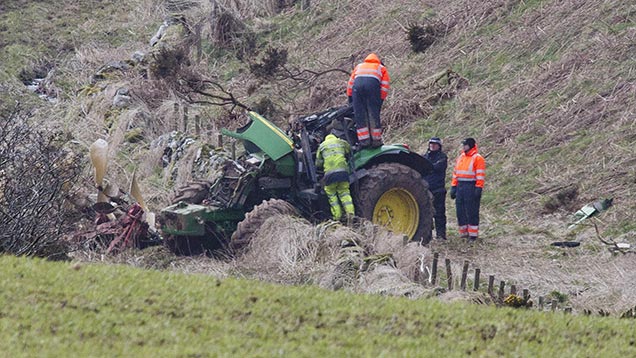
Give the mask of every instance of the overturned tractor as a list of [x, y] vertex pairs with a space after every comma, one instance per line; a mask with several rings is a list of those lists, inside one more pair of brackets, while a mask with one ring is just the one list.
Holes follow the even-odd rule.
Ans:
[[[249, 123], [235, 131], [223, 130], [223, 134], [241, 141], [246, 152], [238, 158], [227, 161], [223, 168], [223, 174], [214, 180], [192, 182], [178, 190], [172, 204], [161, 211], [161, 231], [169, 247], [176, 252], [187, 254], [222, 248], [241, 250], [247, 245], [265, 219], [276, 214], [300, 215], [314, 221], [329, 219], [329, 206], [320, 181], [320, 175], [315, 166], [315, 157], [318, 146], [334, 125], [344, 128], [347, 139], [354, 149], [357, 145], [351, 107], [344, 106], [297, 119], [286, 133], [256, 112], [248, 112]], [[432, 205], [427, 183], [422, 178], [433, 169], [431, 163], [401, 143], [374, 148], [354, 150], [350, 163], [350, 184], [357, 215], [424, 244], [430, 242], [432, 226]]]

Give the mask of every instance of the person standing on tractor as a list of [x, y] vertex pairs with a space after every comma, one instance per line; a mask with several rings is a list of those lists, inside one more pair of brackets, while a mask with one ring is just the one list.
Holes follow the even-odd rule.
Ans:
[[438, 240], [446, 240], [446, 231], [445, 198], [446, 191], [445, 186], [447, 163], [447, 156], [442, 150], [442, 142], [440, 138], [436, 137], [431, 137], [428, 143], [428, 150], [423, 156], [433, 164], [433, 168], [432, 172], [424, 177], [428, 184], [429, 190], [433, 195], [433, 203], [435, 212], [434, 217], [436, 236]]
[[354, 114], [357, 130], [357, 137], [361, 147], [378, 147], [382, 146], [382, 129], [380, 121], [380, 112], [383, 102], [387, 96], [390, 85], [390, 78], [387, 70], [376, 54], [372, 53], [365, 58], [364, 62], [357, 65], [351, 74], [347, 87], [347, 94], [349, 99], [349, 103], [353, 103]]
[[325, 138], [319, 146], [316, 156], [316, 168], [324, 168], [325, 175], [323, 179], [324, 189], [329, 201], [331, 213], [334, 220], [340, 220], [342, 215], [342, 208], [344, 208], [348, 222], [355, 214], [355, 210], [349, 187], [349, 167], [347, 159], [351, 152], [350, 145], [346, 141], [339, 138], [345, 133], [337, 129], [333, 129]]
[[463, 238], [467, 238], [471, 241], [477, 240], [479, 233], [479, 217], [480, 201], [485, 180], [485, 172], [486, 166], [484, 158], [479, 154], [475, 139], [471, 138], [467, 138], [462, 141], [463, 148], [461, 153], [457, 159], [452, 178], [450, 195], [456, 202], [456, 210], [460, 236]]

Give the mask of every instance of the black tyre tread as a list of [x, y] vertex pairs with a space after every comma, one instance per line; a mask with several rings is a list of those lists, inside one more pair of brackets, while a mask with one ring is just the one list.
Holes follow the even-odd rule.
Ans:
[[286, 201], [279, 199], [269, 199], [264, 201], [253, 208], [237, 226], [236, 230], [232, 235], [230, 243], [230, 248], [235, 251], [241, 250], [247, 247], [252, 238], [262, 225], [266, 219], [274, 215], [291, 215], [295, 216], [299, 215], [298, 211], [293, 205]]
[[204, 180], [199, 180], [195, 181], [191, 181], [186, 184], [178, 189], [171, 200], [171, 204], [175, 204], [181, 201], [191, 204], [199, 204], [206, 198], [209, 193], [210, 188], [213, 183], [212, 181]]
[[356, 197], [355, 203], [357, 215], [371, 220], [376, 202], [383, 193], [394, 187], [401, 187], [410, 191], [414, 196], [419, 204], [420, 214], [419, 226], [412, 240], [420, 240], [425, 245], [429, 243], [432, 237], [433, 219], [433, 213], [432, 196], [428, 189], [428, 184], [416, 170], [398, 163], [383, 163], [375, 166], [368, 170], [368, 175], [361, 179]]

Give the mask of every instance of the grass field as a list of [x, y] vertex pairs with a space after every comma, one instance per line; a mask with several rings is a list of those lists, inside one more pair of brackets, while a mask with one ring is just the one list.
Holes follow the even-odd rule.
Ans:
[[433, 300], [413, 300], [332, 292], [312, 287], [287, 287], [234, 279], [219, 280], [205, 275], [188, 275], [141, 270], [125, 266], [85, 265], [9, 257], [1, 257], [0, 262], [0, 352], [7, 357], [48, 356], [52, 357], [125, 356], [135, 357], [168, 356], [194, 357], [239, 356], [372, 356], [397, 357], [401, 356], [492, 357], [510, 356], [627, 357], [636, 354], [636, 334], [631, 320], [544, 313], [461, 304], [446, 304]]

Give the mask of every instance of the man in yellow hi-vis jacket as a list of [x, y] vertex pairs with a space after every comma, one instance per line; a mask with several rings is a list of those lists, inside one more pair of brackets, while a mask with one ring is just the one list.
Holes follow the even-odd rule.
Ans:
[[340, 220], [342, 213], [341, 203], [348, 218], [354, 217], [355, 211], [349, 188], [349, 174], [347, 158], [351, 151], [350, 146], [347, 142], [337, 137], [334, 133], [338, 134], [338, 130], [333, 130], [331, 134], [327, 135], [324, 140], [319, 146], [316, 157], [316, 168], [324, 168], [324, 188], [327, 195], [331, 210], [332, 215], [334, 220]]

